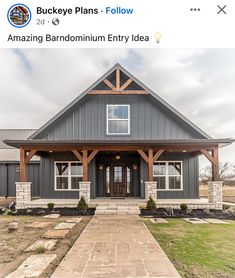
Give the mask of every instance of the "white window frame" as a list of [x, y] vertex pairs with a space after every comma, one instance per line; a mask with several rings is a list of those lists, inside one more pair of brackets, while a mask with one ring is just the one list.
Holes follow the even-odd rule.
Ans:
[[[74, 177], [83, 177], [83, 175], [71, 175], [71, 164], [73, 163], [77, 163], [82, 165], [81, 161], [54, 161], [54, 190], [57, 191], [79, 191], [79, 189], [72, 189], [71, 186], [71, 178]], [[57, 168], [56, 170], [56, 164], [58, 163], [68, 163], [68, 175], [63, 175], [64, 177], [68, 177], [68, 189], [57, 189], [57, 179], [55, 178], [60, 177], [61, 177], [61, 175], [57, 175], [56, 172]]]
[[[153, 163], [165, 163], [166, 167], [166, 171], [165, 175], [154, 175], [153, 173], [153, 177], [165, 177], [165, 189], [157, 189], [157, 191], [183, 191], [183, 162], [181, 161], [156, 161]], [[173, 175], [169, 175], [169, 166], [168, 168], [169, 163], [180, 163], [181, 165], [181, 175]], [[180, 176], [181, 180], [180, 185], [181, 183], [181, 185], [180, 189], [170, 189], [169, 186], [169, 177], [178, 177]]]
[[[106, 107], [106, 131], [107, 135], [130, 135], [130, 105], [126, 104], [107, 104]], [[109, 119], [108, 114], [108, 108], [112, 106], [123, 106], [128, 107], [128, 118], [126, 119]], [[109, 130], [109, 124], [108, 126], [109, 121], [127, 121], [128, 123], [128, 132], [126, 133], [110, 133]]]

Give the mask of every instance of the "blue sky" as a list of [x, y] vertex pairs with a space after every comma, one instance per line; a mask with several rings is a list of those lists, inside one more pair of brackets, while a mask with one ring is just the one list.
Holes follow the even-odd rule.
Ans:
[[[1, 98], [0, 107], [0, 128], [38, 128], [79, 94], [111, 67], [118, 62], [125, 67], [144, 83], [206, 132], [215, 138], [222, 138], [235, 137], [235, 49], [0, 49], [0, 94]], [[221, 160], [235, 162], [235, 145], [222, 149], [220, 153]], [[208, 162], [204, 160], [202, 165]]]

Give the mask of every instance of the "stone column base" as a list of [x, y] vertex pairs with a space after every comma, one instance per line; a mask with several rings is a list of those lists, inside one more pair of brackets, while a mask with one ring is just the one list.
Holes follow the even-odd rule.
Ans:
[[31, 182], [15, 182], [16, 186], [16, 207], [17, 209], [26, 208], [26, 203], [30, 202], [31, 200]]
[[82, 195], [83, 196], [85, 200], [89, 205], [90, 201], [90, 186], [91, 182], [79, 182], [79, 197], [80, 199]]
[[157, 201], [157, 182], [150, 181], [146, 181], [145, 184], [145, 199], [148, 200], [150, 196], [151, 196], [154, 201]]
[[217, 209], [221, 210], [223, 206], [223, 197], [222, 188], [223, 182], [221, 181], [210, 181], [208, 182], [209, 196], [209, 203], [212, 203], [214, 205], [215, 209]]

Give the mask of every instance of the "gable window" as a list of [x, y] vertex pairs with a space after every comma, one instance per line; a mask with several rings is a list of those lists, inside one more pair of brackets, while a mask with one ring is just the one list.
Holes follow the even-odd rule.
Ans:
[[75, 191], [79, 189], [79, 182], [82, 181], [83, 173], [83, 167], [81, 163], [77, 162], [73, 161], [75, 162], [55, 162], [55, 190], [57, 190], [61, 191], [66, 190]]
[[130, 133], [130, 105], [107, 105], [107, 134], [110, 135], [129, 135]]
[[161, 191], [162, 190], [167, 190], [172, 191], [183, 190], [182, 175], [182, 161], [159, 161], [154, 163], [153, 168], [153, 172], [154, 180], [157, 181], [157, 190]]

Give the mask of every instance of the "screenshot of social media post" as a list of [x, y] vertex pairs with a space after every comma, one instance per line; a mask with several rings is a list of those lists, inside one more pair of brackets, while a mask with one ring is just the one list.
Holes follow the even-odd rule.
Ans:
[[177, 0], [103, 0], [97, 1], [83, 0], [55, 1], [25, 0], [19, 1], [9, 0], [0, 2], [0, 278], [145, 278], [149, 277], [160, 278], [235, 278], [235, 38], [234, 34], [235, 18], [235, 3], [231, 0]]

